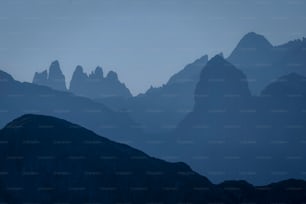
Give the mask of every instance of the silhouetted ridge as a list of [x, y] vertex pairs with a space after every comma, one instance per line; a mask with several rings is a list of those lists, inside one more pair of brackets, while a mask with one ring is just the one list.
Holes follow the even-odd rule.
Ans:
[[271, 44], [264, 36], [252, 32], [247, 34], [240, 40], [238, 44], [232, 52], [228, 59], [231, 63], [236, 64], [234, 65], [245, 67], [245, 69], [253, 69], [252, 66], [256, 66], [259, 67], [269, 63], [271, 60], [271, 52], [273, 47]]
[[37, 203], [124, 203], [163, 203], [167, 204], [180, 203], [206, 204], [217, 203], [229, 204], [244, 203], [258, 203], [262, 204], [277, 203], [303, 203], [306, 199], [306, 181], [292, 179], [264, 186], [255, 187], [244, 181], [226, 181], [218, 185], [214, 185], [206, 178], [194, 172], [185, 163], [171, 163], [151, 157], [140, 151], [123, 144], [117, 143], [97, 135], [93, 132], [67, 121], [48, 116], [30, 114], [22, 116], [14, 120], [0, 130], [0, 139], [1, 143], [0, 154], [0, 172], [9, 172], [0, 177], [0, 203], [22, 203], [26, 202]]
[[246, 77], [243, 73], [228, 62], [220, 55], [217, 55], [210, 60], [202, 71], [201, 74], [199, 83], [197, 85], [195, 92], [195, 108], [200, 105], [201, 107], [201, 103], [206, 103], [206, 101], [210, 101], [211, 104], [216, 103], [224, 103], [224, 99], [226, 96], [231, 97], [249, 97], [250, 93], [247, 82]]
[[206, 64], [208, 61], [208, 55], [205, 55], [200, 58], [196, 60], [192, 63], [184, 67], [184, 69], [173, 75], [169, 80], [167, 84], [170, 85], [170, 84], [179, 83], [192, 83], [190, 82], [196, 83], [199, 79], [200, 74], [203, 68]]
[[104, 75], [103, 77], [103, 72], [102, 68], [98, 66], [95, 70], [93, 74], [92, 72], [92, 76], [94, 76], [94, 78], [101, 79], [103, 79]]
[[[140, 124], [144, 126], [145, 131], [152, 133], [163, 132], [167, 132], [174, 129], [181, 119], [182, 120], [187, 113], [191, 111], [194, 104], [194, 92], [196, 84], [199, 80], [201, 71], [206, 64], [208, 59], [207, 55], [204, 56], [187, 65], [181, 70], [170, 78], [167, 83], [159, 87], [154, 88], [152, 87], [143, 94], [141, 94], [126, 101], [119, 101], [122, 103], [115, 103], [112, 101], [106, 102], [110, 106], [122, 110], [128, 110], [132, 118]], [[106, 101], [101, 100], [102, 104]]]
[[[1, 144], [0, 152], [1, 172], [10, 172], [4, 177], [0, 176], [0, 182], [4, 187], [0, 187], [0, 202], [19, 203], [27, 201], [43, 203], [88, 203], [118, 203], [122, 202], [137, 203], [147, 203], [151, 202], [174, 203], [186, 202], [199, 203], [210, 203], [214, 202], [233, 203], [223, 195], [223, 193], [205, 178], [192, 171], [185, 163], [169, 163], [149, 156], [140, 151], [125, 145], [113, 142], [79, 126], [53, 117], [33, 115], [24, 115], [8, 124], [4, 129], [0, 130], [0, 140], [8, 142]], [[18, 186], [23, 191], [10, 191], [6, 189], [10, 186]], [[17, 155], [23, 160], [7, 160], [7, 158]], [[35, 177], [23, 175], [28, 172], [36, 172]], [[48, 190], [37, 193], [37, 189], [53, 189]], [[199, 191], [198, 188], [206, 191]]]
[[248, 33], [244, 36], [243, 37], [240, 41], [237, 46], [238, 49], [256, 49], [263, 50], [272, 48], [272, 44], [262, 35], [260, 35], [254, 32], [249, 32], [251, 33]]
[[116, 98], [120, 100], [121, 99], [132, 97], [132, 96], [128, 88], [124, 84], [120, 82], [116, 73], [112, 71], [109, 72], [105, 78], [101, 67], [97, 67], [94, 71], [87, 75], [79, 65], [75, 70], [73, 74], [72, 79], [70, 83], [70, 91], [77, 95], [84, 96], [93, 99]]
[[42, 73], [37, 72], [36, 71], [33, 79], [33, 83], [35, 84], [42, 85], [46, 85], [48, 82], [48, 73], [46, 69], [45, 71], [41, 72]]
[[293, 97], [294, 95], [298, 96], [298, 95], [302, 96], [306, 96], [306, 77], [304, 77], [295, 73], [291, 73], [289, 74], [281, 77], [276, 81], [270, 84], [262, 91], [262, 95], [279, 96], [289, 96]]
[[52, 62], [49, 68], [49, 72], [46, 70], [40, 73], [36, 72], [33, 79], [33, 83], [36, 84], [50, 87], [51, 88], [57, 90], [64, 91], [68, 90], [66, 88], [65, 81], [65, 77], [60, 68], [60, 65], [58, 61], [57, 60]]
[[14, 80], [12, 76], [9, 74], [1, 70], [0, 71], [0, 82], [4, 82], [13, 81]]
[[259, 95], [262, 90], [272, 81], [276, 81], [279, 77], [289, 73], [295, 72], [306, 77], [306, 53], [305, 51], [306, 47], [305, 38], [296, 40], [277, 46], [273, 46], [264, 36], [253, 33], [249, 33], [243, 37], [228, 58], [229, 62], [233, 63], [238, 68], [244, 72], [247, 76], [252, 93]]
[[[221, 171], [225, 173], [209, 177], [215, 181], [225, 180], [229, 176], [233, 179], [245, 179], [257, 184], [291, 178], [304, 178], [299, 173], [304, 166], [305, 160], [302, 156], [297, 159], [288, 159], [289, 155], [304, 155], [306, 151], [301, 141], [306, 132], [305, 122], [306, 118], [306, 81], [304, 77], [294, 73], [283, 76], [266, 87], [260, 96], [251, 96], [246, 78], [244, 74], [220, 56], [216, 56], [209, 61], [203, 70], [195, 94], [195, 109], [185, 117], [175, 131], [174, 138], [182, 144], [191, 142], [192, 146], [178, 146], [175, 152], [185, 152], [179, 155], [195, 169], [201, 172]], [[193, 159], [194, 155], [204, 155], [209, 159], [205, 160], [206, 167]], [[247, 169], [255, 173], [254, 176], [240, 173]], [[272, 174], [276, 169], [281, 169], [287, 174]], [[280, 143], [283, 145], [275, 145]]]
[[[45, 86], [41, 86], [31, 83], [23, 83], [16, 81], [12, 79], [1, 84], [0, 89], [0, 94], [1, 98], [0, 102], [0, 106], [2, 110], [0, 120], [0, 128], [9, 121], [25, 113], [36, 113], [58, 117], [80, 124], [87, 128], [89, 128], [106, 136], [121, 140], [122, 133], [128, 133], [132, 135], [137, 135], [139, 131], [133, 128], [134, 123], [127, 114], [113, 111], [102, 104], [83, 97], [79, 97], [67, 92], [58, 91]], [[8, 76], [6, 73], [4, 76]]]
[[55, 117], [39, 115], [31, 114], [25, 114], [15, 119], [7, 124], [4, 128], [9, 128], [7, 129], [16, 128], [34, 128], [36, 129], [48, 126], [50, 126], [50, 128], [55, 128], [55, 127], [60, 129], [64, 128], [68, 128], [77, 127], [77, 125], [73, 125], [70, 123], [62, 119], [55, 118]]

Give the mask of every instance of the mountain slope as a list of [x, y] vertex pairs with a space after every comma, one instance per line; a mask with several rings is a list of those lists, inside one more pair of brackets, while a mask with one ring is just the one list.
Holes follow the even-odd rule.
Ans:
[[[137, 135], [139, 131], [134, 128], [135, 124], [128, 116], [127, 114], [115, 112], [111, 110], [102, 104], [94, 102], [89, 99], [75, 96], [72, 94], [67, 92], [57, 91], [44, 86], [40, 86], [29, 83], [23, 83], [16, 81], [9, 75], [1, 71], [0, 76], [0, 98], [1, 96], [0, 105], [1, 109], [0, 126], [2, 126], [12, 119], [17, 117], [26, 113], [34, 113], [50, 115], [62, 118], [82, 125], [85, 127], [112, 138], [117, 139], [123, 135], [123, 133], [129, 133], [132, 135]], [[126, 141], [133, 138], [125, 139]]]
[[300, 204], [306, 202], [306, 182], [301, 180], [288, 180], [264, 186], [256, 187], [243, 181], [226, 181], [218, 185], [214, 185], [206, 178], [194, 172], [184, 163], [169, 163], [149, 156], [140, 151], [125, 145], [111, 141], [79, 126], [66, 121], [48, 116], [36, 115], [25, 115], [12, 121], [0, 130], [0, 173], [0, 202], [5, 203], [111, 203], [199, 203], [221, 203], [225, 204], [238, 203], [259, 203], [263, 204], [274, 203], [285, 203]]
[[[244, 179], [256, 184], [261, 184], [289, 178], [296, 178], [301, 179], [306, 178], [302, 170], [306, 168], [304, 155], [306, 154], [305, 144], [306, 126], [306, 103], [305, 78], [296, 74], [290, 74], [280, 78], [265, 88], [260, 96], [251, 96], [245, 76], [232, 65], [220, 57], [213, 57], [202, 72], [200, 81], [197, 86], [195, 94], [195, 106], [193, 111], [180, 123], [173, 136], [173, 140], [178, 144], [172, 154], [179, 152], [177, 156], [196, 170], [210, 177], [214, 181], [219, 182], [228, 178]], [[212, 172], [220, 172], [215, 174]]]
[[18, 203], [29, 202], [34, 203], [38, 202], [43, 203], [141, 203], [155, 202], [170, 203], [186, 202], [199, 203], [206, 203], [217, 202], [230, 203], [218, 188], [213, 185], [205, 178], [192, 171], [188, 166], [182, 163], [170, 163], [150, 157], [142, 152], [125, 145], [113, 142], [79, 126], [62, 120], [47, 116], [31, 115], [25, 115], [12, 121], [0, 131], [0, 159], [1, 163], [0, 172], [10, 172], [0, 175], [0, 202]]
[[187, 113], [191, 111], [194, 103], [193, 95], [196, 85], [199, 80], [200, 72], [206, 64], [208, 60], [208, 56], [206, 55], [188, 65], [182, 70], [171, 77], [167, 83], [161, 87], [155, 88], [151, 87], [146, 93], [137, 96], [124, 101], [124, 100], [117, 102], [113, 100], [98, 100], [114, 109], [124, 110], [128, 111], [133, 119], [143, 126], [144, 129], [149, 133], [154, 133], [167, 132], [174, 129], [180, 120], [182, 120]]

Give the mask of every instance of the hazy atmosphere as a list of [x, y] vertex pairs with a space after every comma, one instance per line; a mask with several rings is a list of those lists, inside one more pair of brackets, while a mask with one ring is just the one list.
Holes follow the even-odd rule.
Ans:
[[69, 0], [16, 0], [6, 1], [0, 0], [0, 30], [1, 34], [0, 43], [0, 68], [12, 74], [19, 81], [31, 81], [35, 71], [41, 71], [48, 68], [52, 60], [59, 60], [68, 83], [73, 71], [77, 65], [81, 64], [88, 73], [98, 65], [102, 66], [105, 71], [113, 70], [117, 72], [121, 81], [125, 83], [134, 95], [144, 91], [152, 85], [159, 86], [166, 82], [171, 75], [202, 55], [207, 54], [211, 57], [215, 54], [221, 52], [227, 57], [243, 35], [251, 31], [263, 34], [273, 44], [281, 44], [290, 40], [306, 36], [305, 20], [306, 0], [259, 0], [255, 1], [245, 0], [226, 1], [194, 0], [177, 1], [167, 0], [146, 1], [134, 0], [129, 1], [117, 0], [112, 1], [84, 0], [73, 1]]

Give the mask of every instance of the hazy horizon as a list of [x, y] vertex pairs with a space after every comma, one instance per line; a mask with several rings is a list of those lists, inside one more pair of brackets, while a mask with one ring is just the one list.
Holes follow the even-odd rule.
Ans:
[[151, 85], [160, 86], [166, 82], [170, 76], [181, 69], [187, 64], [206, 54], [210, 57], [221, 52], [227, 57], [242, 37], [249, 32], [254, 32], [264, 35], [272, 44], [276, 45], [306, 36], [305, 19], [306, 1], [275, 1], [246, 1], [238, 0], [229, 2], [225, 1], [198, 0], [188, 1], [179, 0], [153, 1], [155, 2], [134, 0], [128, 2], [120, 0], [110, 1], [60, 0], [31, 0], [27, 1], [15, 0], [8, 1], [0, 0], [1, 51], [0, 60], [0, 69], [9, 73], [16, 79], [22, 81], [31, 81], [35, 72], [47, 69], [52, 61], [59, 60], [62, 70], [66, 77], [66, 83], [68, 87], [71, 76], [76, 66], [81, 64], [87, 73], [91, 72], [97, 66], [102, 66], [105, 74], [112, 69], [117, 72], [121, 81], [129, 88], [134, 95], [147, 90]]

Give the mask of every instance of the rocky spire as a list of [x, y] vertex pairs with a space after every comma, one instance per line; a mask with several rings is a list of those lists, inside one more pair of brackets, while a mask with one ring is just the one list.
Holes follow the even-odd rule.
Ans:
[[33, 79], [33, 83], [36, 84], [50, 87], [50, 88], [63, 91], [66, 91], [65, 77], [60, 68], [59, 62], [57, 60], [52, 62], [49, 68], [49, 74], [46, 70], [40, 73], [36, 72]]

